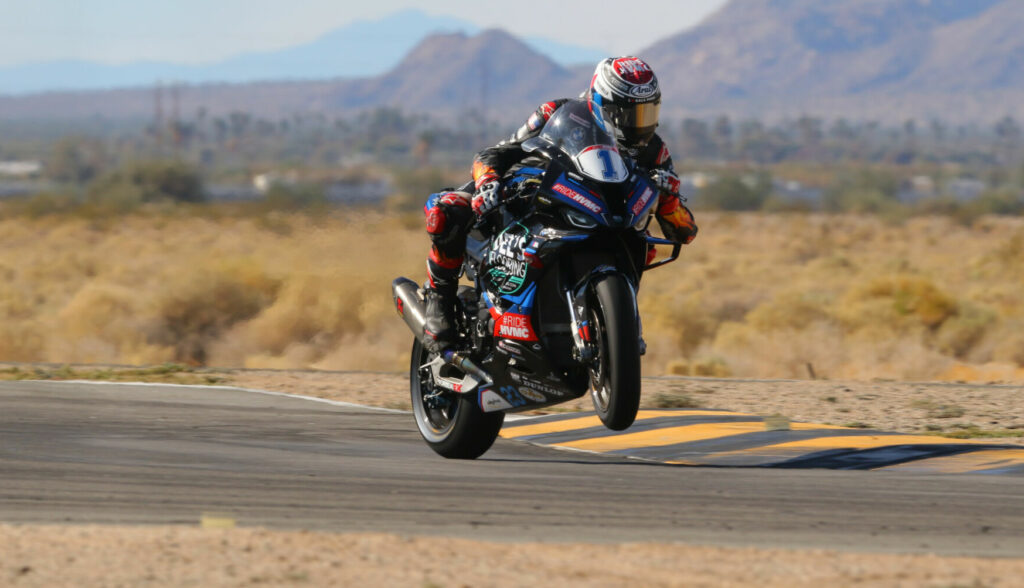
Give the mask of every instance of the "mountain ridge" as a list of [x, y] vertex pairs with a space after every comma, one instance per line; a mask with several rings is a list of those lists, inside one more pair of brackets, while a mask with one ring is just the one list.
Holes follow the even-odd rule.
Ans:
[[[350, 79], [383, 75], [402, 60], [419, 42], [433, 34], [459, 32], [477, 35], [482, 29], [471, 22], [450, 16], [433, 16], [416, 9], [407, 9], [377, 20], [360, 20], [328, 32], [309, 42], [276, 50], [252, 51], [207, 64], [192, 65], [150, 60], [117, 65], [102, 64], [79, 59], [69, 59], [0, 67], [0, 95], [21, 95], [65, 91], [71, 92], [149, 86], [158, 83], [202, 84], [322, 80], [342, 78]], [[527, 45], [559, 63], [567, 64], [596, 59], [600, 51], [540, 37], [531, 37], [524, 40]]]

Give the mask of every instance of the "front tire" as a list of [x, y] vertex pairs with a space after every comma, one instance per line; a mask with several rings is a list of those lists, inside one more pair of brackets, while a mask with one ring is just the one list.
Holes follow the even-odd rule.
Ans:
[[457, 394], [434, 386], [430, 370], [422, 367], [431, 359], [431, 355], [417, 338], [412, 346], [410, 372], [410, 388], [413, 411], [418, 429], [425, 442], [439, 455], [452, 459], [476, 459], [491, 447], [499, 434], [504, 418], [504, 412], [483, 413], [472, 395]]
[[589, 313], [591, 337], [596, 353], [589, 370], [590, 374], [591, 394], [595, 409], [605, 426], [612, 430], [624, 430], [634, 422], [638, 410], [641, 390], [641, 371], [638, 326], [636, 316], [635, 296], [625, 277], [619, 274], [608, 274], [597, 279], [592, 288]]

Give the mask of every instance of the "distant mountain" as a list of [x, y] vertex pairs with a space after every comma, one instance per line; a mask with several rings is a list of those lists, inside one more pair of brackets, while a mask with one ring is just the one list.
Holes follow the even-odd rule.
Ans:
[[[295, 112], [320, 112], [331, 115], [342, 115], [384, 106], [396, 106], [408, 112], [428, 112], [440, 116], [451, 116], [471, 110], [483, 111], [489, 119], [507, 122], [522, 121], [540, 102], [562, 96], [578, 94], [589, 80], [590, 66], [567, 69], [503, 30], [489, 30], [472, 36], [461, 33], [433, 35], [421, 41], [394, 67], [384, 75], [369, 78], [232, 84], [217, 83], [177, 86], [178, 111], [189, 116], [201, 108], [214, 116], [237, 110], [268, 118], [286, 117]], [[158, 90], [151, 87], [140, 88], [94, 91], [52, 92], [22, 96], [0, 96], [0, 119], [152, 119]], [[161, 98], [166, 113], [171, 109], [171, 91], [165, 88]]]
[[583, 80], [506, 32], [499, 30], [489, 30], [473, 37], [460, 33], [430, 36], [412, 50], [395, 69], [380, 77], [341, 85], [334, 93], [335, 105], [343, 109], [358, 109], [381, 105], [399, 106], [407, 110], [434, 111], [484, 109], [495, 115], [499, 108], [518, 107], [518, 117], [524, 118], [529, 114], [525, 107], [558, 97], [571, 89], [578, 93]]
[[[911, 118], [989, 124], [1007, 114], [1024, 118], [1024, 2], [1015, 0], [733, 0], [699, 26], [661, 41], [641, 53], [657, 71], [664, 93], [664, 119], [725, 114], [768, 119], [806, 115], [899, 123]], [[504, 31], [490, 30], [475, 34], [457, 32], [433, 35], [419, 41], [384, 74], [362, 78], [232, 84], [212, 83], [182, 85], [179, 92], [181, 114], [203, 108], [212, 115], [241, 109], [263, 117], [278, 117], [301, 111], [343, 115], [386, 105], [443, 116], [481, 109], [490, 120], [518, 122], [542, 100], [579, 94], [589, 81], [594, 62], [572, 67], [557, 62]], [[0, 118], [153, 118], [155, 98], [153, 86], [132, 90], [0, 96]], [[341, 49], [319, 52], [336, 55]]]
[[794, 116], [804, 113], [893, 120], [909, 117], [987, 120], [1008, 113], [1024, 116], [1024, 34], [1024, 5], [1015, 0], [735, 0], [698, 26], [661, 41], [642, 52], [658, 73], [675, 113], [730, 111], [745, 115]]
[[[116, 65], [107, 65], [78, 60], [69, 60], [5, 67], [0, 67], [0, 94], [21, 94], [65, 90], [94, 90], [153, 85], [158, 82], [195, 84], [227, 82], [233, 83], [272, 80], [321, 80], [337, 78], [356, 78], [380, 75], [397, 65], [409, 51], [430, 34], [460, 32], [474, 35], [481, 29], [470, 22], [453, 17], [428, 15], [418, 10], [406, 10], [377, 21], [359, 21], [326, 34], [310, 43], [280, 50], [249, 53], [209, 65], [186, 65], [151, 61]], [[526, 43], [559, 63], [567, 65], [597, 60], [602, 54], [598, 50], [570, 45], [542, 38], [531, 38]]]

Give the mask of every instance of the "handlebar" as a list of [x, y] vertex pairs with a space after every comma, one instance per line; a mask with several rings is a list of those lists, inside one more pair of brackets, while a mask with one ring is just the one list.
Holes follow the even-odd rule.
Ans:
[[673, 247], [672, 254], [667, 258], [647, 265], [642, 269], [646, 271], [668, 264], [678, 259], [683, 243], [666, 239], [658, 238], [647, 234], [646, 239], [647, 244], [655, 244], [672, 245]]

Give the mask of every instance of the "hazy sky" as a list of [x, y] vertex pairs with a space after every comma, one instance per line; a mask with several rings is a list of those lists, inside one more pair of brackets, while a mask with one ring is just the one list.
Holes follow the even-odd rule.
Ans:
[[482, 0], [435, 0], [431, 1], [379, 0], [355, 2], [345, 0], [157, 0], [0, 0], [0, 66], [72, 58], [112, 63], [152, 60], [192, 63], [210, 62], [248, 51], [274, 49], [308, 42], [331, 30], [358, 20], [374, 20], [404, 9], [417, 8], [431, 14], [455, 16], [483, 27], [500, 27], [520, 36], [541, 36], [619, 54], [636, 51], [661, 38], [692, 26], [721, 6], [727, 0], [632, 0], [610, 4], [593, 0], [507, 0], [499, 3]]

